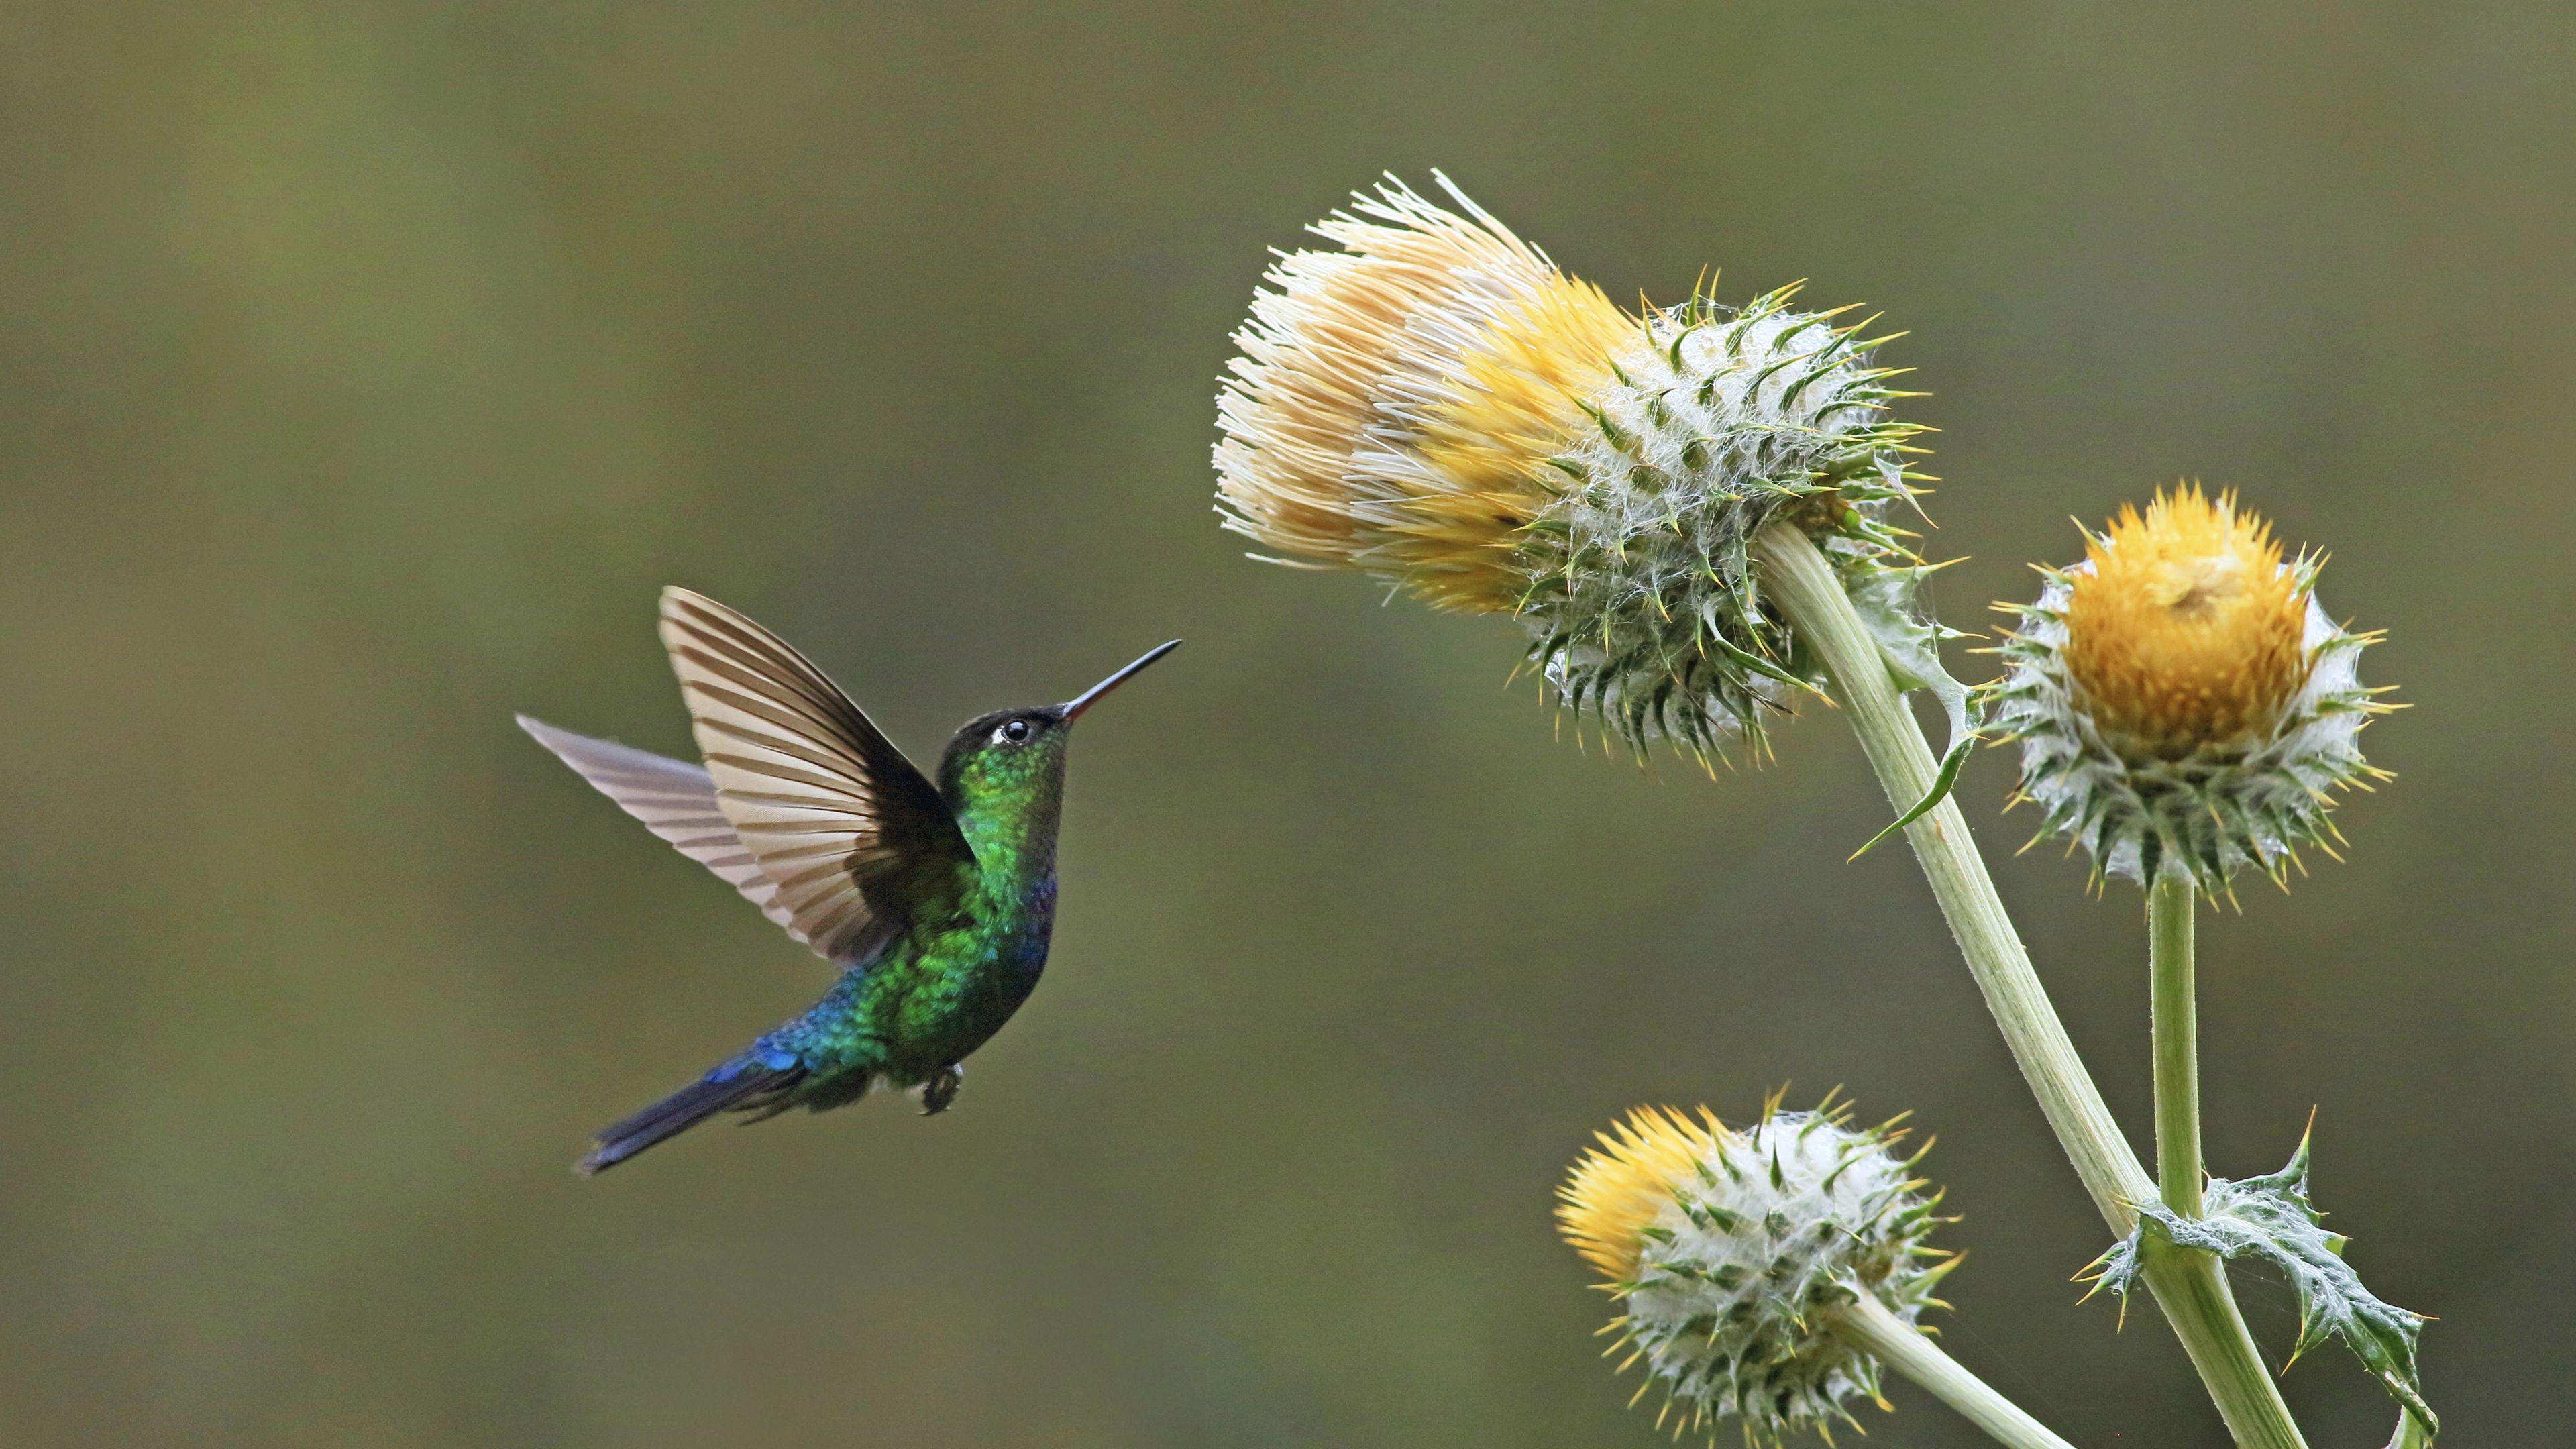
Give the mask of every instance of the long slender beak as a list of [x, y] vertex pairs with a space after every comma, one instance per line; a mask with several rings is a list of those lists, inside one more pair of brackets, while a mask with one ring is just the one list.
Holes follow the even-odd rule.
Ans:
[[1062, 706], [1062, 719], [1068, 723], [1076, 719], [1100, 699], [1127, 680], [1179, 647], [1182, 641], [1176, 639], [1158, 646], [1127, 666], [1109, 676], [1072, 701]]

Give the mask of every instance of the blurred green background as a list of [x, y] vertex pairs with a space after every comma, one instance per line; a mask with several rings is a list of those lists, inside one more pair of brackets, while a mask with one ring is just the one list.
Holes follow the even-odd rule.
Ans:
[[[0, 7], [0, 658], [8, 684], [0, 846], [0, 1441], [12, 1445], [1605, 1445], [1657, 1443], [1590, 1338], [1603, 1307], [1549, 1225], [1552, 1186], [1588, 1132], [1636, 1101], [1707, 1102], [1741, 1119], [1775, 1083], [1918, 1113], [1961, 1222], [1950, 1348], [2081, 1444], [2216, 1444], [2216, 1422], [2156, 1315], [2073, 1301], [2102, 1232], [1999, 1045], [1903, 851], [1842, 863], [1886, 813], [1847, 732], [1825, 717], [1783, 731], [1778, 766], [1710, 782], [1557, 744], [1504, 625], [1385, 606], [1367, 581], [1256, 567], [1209, 513], [1213, 385], [1267, 255], [1358, 185], [1437, 167], [1613, 297], [1675, 299], [1712, 263], [1729, 298], [1812, 276], [1811, 299], [1887, 307], [1939, 441], [1940, 607], [1972, 628], [2116, 504], [2186, 474], [2241, 491], [2294, 541], [2332, 550], [2328, 606], [2391, 637], [2366, 666], [2415, 706], [2368, 737], [2398, 783], [2343, 810], [2352, 860], [2203, 929], [2205, 1080], [2217, 1172], [2269, 1170], [2318, 1106], [2316, 1189], [2377, 1292], [2427, 1313], [2426, 1383], [2462, 1444], [2556, 1442], [2576, 1405], [2570, 835], [2568, 378], [2576, 371], [2576, 14], [2565, 6], [1221, 5], [254, 3], [191, 7], [85, 2]], [[807, 646], [917, 755], [976, 710], [1065, 694], [1170, 634], [1190, 646], [1087, 723], [1073, 773], [1053, 970], [943, 1120], [888, 1105], [698, 1135], [595, 1183], [564, 1170], [591, 1129], [675, 1085], [812, 997], [825, 970], [514, 731], [512, 711], [680, 751], [685, 720], [650, 627], [661, 583], [707, 589]], [[2010, 765], [1990, 751], [1962, 787], [2037, 960], [2114, 1103], [2144, 1142], [2145, 998], [2139, 903], [1996, 818]], [[2318, 1445], [2380, 1444], [2393, 1410], [2338, 1347], [2287, 1377]], [[1872, 1443], [1982, 1443], [1904, 1387]], [[2287, 1289], [2249, 1274], [2242, 1296], [2277, 1361], [2296, 1325]]]

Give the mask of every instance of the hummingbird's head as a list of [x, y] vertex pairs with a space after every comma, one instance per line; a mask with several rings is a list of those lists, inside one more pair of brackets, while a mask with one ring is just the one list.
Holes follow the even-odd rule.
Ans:
[[1153, 650], [1067, 703], [1021, 707], [991, 712], [972, 719], [955, 731], [943, 755], [939, 783], [942, 795], [962, 817], [983, 810], [1050, 810], [1061, 789], [1066, 745], [1072, 724], [1103, 696], [1180, 645], [1176, 639]]

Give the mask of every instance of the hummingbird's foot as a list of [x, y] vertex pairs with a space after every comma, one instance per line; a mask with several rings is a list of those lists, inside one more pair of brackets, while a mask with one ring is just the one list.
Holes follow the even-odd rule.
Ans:
[[961, 1065], [953, 1063], [941, 1068], [932, 1075], [924, 1085], [921, 1099], [923, 1116], [941, 1114], [952, 1106], [962, 1087], [964, 1074]]

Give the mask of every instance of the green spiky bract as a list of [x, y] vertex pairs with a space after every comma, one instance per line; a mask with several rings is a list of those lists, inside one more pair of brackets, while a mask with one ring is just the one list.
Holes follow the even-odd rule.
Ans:
[[1879, 1363], [1831, 1333], [1831, 1310], [1869, 1294], [1909, 1325], [1936, 1302], [1932, 1290], [1957, 1259], [1927, 1246], [1940, 1195], [1917, 1196], [1924, 1185], [1892, 1151], [1894, 1123], [1857, 1131], [1830, 1101], [1818, 1112], [1772, 1111], [1676, 1188], [1674, 1199], [1642, 1233], [1637, 1275], [1613, 1289], [1625, 1302], [1618, 1346], [1632, 1348], [1687, 1428], [1739, 1417], [1754, 1444], [1775, 1445], [1788, 1432], [1852, 1420], [1846, 1402], [1857, 1394], [1881, 1401]]
[[2424, 1317], [2387, 1303], [2370, 1293], [2341, 1254], [2347, 1239], [2321, 1228], [2323, 1215], [2308, 1199], [2309, 1140], [2304, 1136], [2287, 1165], [2277, 1173], [2240, 1180], [2209, 1179], [2202, 1217], [2182, 1218], [2158, 1200], [2140, 1204], [2138, 1227], [2094, 1264], [2097, 1290], [2106, 1287], [2126, 1298], [2155, 1243], [2211, 1252], [2223, 1258], [2256, 1258], [2278, 1267], [2297, 1290], [2302, 1324], [2294, 1355], [2340, 1336], [2364, 1365], [2429, 1433], [2438, 1432], [2439, 1421], [2423, 1398], [2415, 1357]]
[[2313, 597], [2314, 560], [2291, 562], [2307, 610], [2302, 641], [2307, 675], [2269, 724], [2245, 738], [2205, 744], [2179, 759], [2140, 748], [2096, 722], [2066, 668], [2067, 612], [2073, 577], [2090, 566], [2043, 573], [2048, 581], [2038, 602], [2013, 609], [2021, 622], [1998, 649], [2009, 669], [1992, 688], [1992, 719], [1999, 737], [2020, 741], [2022, 794], [2045, 812], [2041, 832], [2068, 836], [2089, 850], [2097, 879], [2114, 874], [2146, 885], [2166, 870], [2186, 876], [2205, 893], [2218, 895], [2234, 870], [2251, 863], [2281, 881], [2304, 845], [2331, 850], [2339, 838], [2329, 818], [2333, 791], [2386, 777], [2365, 762], [2355, 738], [2370, 718], [2386, 710], [2357, 679], [2357, 655], [2378, 636], [2348, 632], [2331, 619]]
[[1535, 636], [1529, 653], [1560, 703], [1596, 718], [1636, 750], [1660, 736], [1706, 764], [1737, 738], [1762, 751], [1762, 716], [1822, 682], [1822, 672], [1759, 590], [1750, 553], [1751, 539], [1771, 519], [1791, 517], [1817, 539], [1888, 646], [1912, 650], [1910, 663], [1890, 661], [1909, 684], [1948, 684], [1928, 646], [1940, 633], [1912, 607], [1923, 566], [1890, 516], [1915, 496], [1907, 461], [1923, 426], [1886, 419], [1893, 369], [1872, 366], [1872, 340], [1822, 314], [1789, 312], [1794, 285], [1733, 310], [1704, 297], [1646, 314], [1634, 343], [1613, 359], [1614, 383], [1585, 406], [1591, 425], [1540, 471], [1552, 500], [1524, 530], [1533, 581], [1518, 611]]

